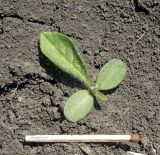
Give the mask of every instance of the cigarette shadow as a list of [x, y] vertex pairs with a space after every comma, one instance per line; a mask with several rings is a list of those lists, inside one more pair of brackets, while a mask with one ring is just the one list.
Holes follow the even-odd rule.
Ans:
[[[120, 149], [124, 151], [130, 151], [131, 147], [127, 144], [123, 143], [110, 142], [104, 143], [105, 142], [101, 143], [102, 142], [92, 143], [89, 142], [84, 144], [91, 144], [100, 145], [106, 147], [114, 149], [112, 150], [116, 149]], [[23, 142], [23, 146], [37, 147], [47, 145], [53, 145], [56, 143], [42, 143], [38, 142], [40, 143], [36, 142], [38, 143], [27, 142]], [[59, 143], [62, 144], [70, 144], [68, 143]], [[80, 150], [84, 153], [86, 153], [82, 151], [84, 150]], [[82, 143], [78, 143], [76, 144], [80, 144]]]
[[74, 88], [77, 87], [75, 88], [85, 89], [85, 86], [79, 81], [73, 77], [72, 77], [67, 73], [65, 73], [65, 72], [61, 70], [52, 63], [41, 51], [40, 47], [40, 43], [38, 41], [38, 53], [40, 66], [44, 68], [47, 74], [51, 76], [53, 79], [51, 83], [53, 84], [59, 82], [59, 83], [63, 83], [64, 85], [69, 86], [73, 88]]
[[103, 146], [107, 146], [108, 148], [119, 149], [123, 150], [124, 151], [130, 151], [131, 148], [128, 144], [120, 142], [119, 143], [113, 142], [109, 142], [105, 143], [96, 143], [94, 144], [99, 144]]

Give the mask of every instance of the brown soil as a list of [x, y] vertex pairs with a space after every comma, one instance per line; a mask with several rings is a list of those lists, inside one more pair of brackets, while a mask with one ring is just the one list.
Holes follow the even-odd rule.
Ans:
[[[128, 151], [139, 152], [150, 155], [160, 153], [160, 69], [160, 4], [158, 0], [107, 0], [31, 0], [0, 0], [0, 96], [0, 155], [73, 155], [125, 155]], [[58, 31], [72, 37], [85, 61], [89, 70], [91, 77], [94, 81], [100, 69], [104, 64], [113, 58], [118, 58], [124, 61], [128, 67], [128, 73], [126, 79], [117, 89], [108, 93], [108, 101], [100, 106], [102, 108], [96, 108], [84, 119], [77, 123], [71, 123], [65, 120], [63, 113], [64, 104], [70, 95], [83, 87], [81, 83], [65, 74], [50, 63], [47, 59], [43, 57], [39, 51], [38, 45], [39, 35], [43, 31]], [[130, 134], [132, 133], [140, 133], [143, 139], [139, 144], [125, 143], [94, 144], [76, 143], [32, 144], [23, 142], [25, 134]]]

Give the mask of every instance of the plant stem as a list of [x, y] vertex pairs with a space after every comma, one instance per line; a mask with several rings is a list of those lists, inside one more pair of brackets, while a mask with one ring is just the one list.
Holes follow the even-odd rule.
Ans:
[[101, 91], [95, 91], [97, 92], [93, 95], [95, 95], [97, 100], [100, 102], [105, 102], [107, 100], [107, 96], [100, 92]]
[[93, 95], [94, 95], [99, 102], [105, 102], [107, 100], [107, 96], [102, 93], [99, 91], [97, 89], [95, 85], [92, 81], [87, 79], [86, 81], [85, 79], [85, 83], [84, 83], [87, 88], [89, 89], [92, 94]]
[[91, 80], [87, 79], [85, 80], [83, 81], [85, 82], [83, 82], [86, 87], [90, 90], [92, 86], [93, 87], [94, 86], [93, 82]]
[[85, 84], [84, 82], [85, 85], [92, 94], [93, 95], [94, 95], [99, 102], [105, 102], [107, 100], [107, 96], [102, 93], [101, 92], [97, 90], [96, 85], [90, 80], [85, 80]]

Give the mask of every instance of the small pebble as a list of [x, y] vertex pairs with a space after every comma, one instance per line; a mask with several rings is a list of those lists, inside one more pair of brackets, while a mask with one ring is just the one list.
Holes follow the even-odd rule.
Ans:
[[90, 147], [86, 146], [82, 146], [80, 147], [83, 152], [88, 155], [93, 155], [93, 152]]
[[142, 140], [143, 147], [145, 148], [145, 149], [150, 147], [150, 141], [147, 137], [143, 137]]
[[19, 103], [23, 102], [24, 98], [22, 97], [18, 97], [18, 102], [21, 102]]
[[47, 107], [51, 105], [51, 101], [49, 97], [50, 96], [45, 96], [42, 100], [42, 106], [43, 104], [46, 108]]
[[148, 31], [149, 29], [149, 28], [148, 24], [144, 24], [146, 25], [143, 25], [142, 29], [145, 31]]

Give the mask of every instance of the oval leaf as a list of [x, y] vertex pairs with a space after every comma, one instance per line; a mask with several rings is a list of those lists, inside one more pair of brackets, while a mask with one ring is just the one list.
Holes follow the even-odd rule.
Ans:
[[104, 66], [100, 72], [97, 79], [98, 89], [99, 90], [106, 90], [114, 88], [119, 85], [122, 80], [123, 80], [126, 74], [127, 69], [126, 66], [123, 61], [115, 59], [114, 59], [110, 61], [106, 64]]
[[91, 111], [93, 104], [93, 98], [89, 93], [87, 90], [81, 90], [77, 92], [72, 95], [68, 100], [65, 105], [64, 110], [64, 114], [67, 120], [72, 121], [70, 122], [75, 122], [83, 118]]
[[73, 42], [65, 35], [61, 33], [57, 32], [42, 32], [40, 36], [40, 47], [43, 54], [52, 62], [61, 69], [66, 72], [77, 78], [81, 81], [85, 83], [88, 79], [88, 77], [86, 69], [84, 64]]

